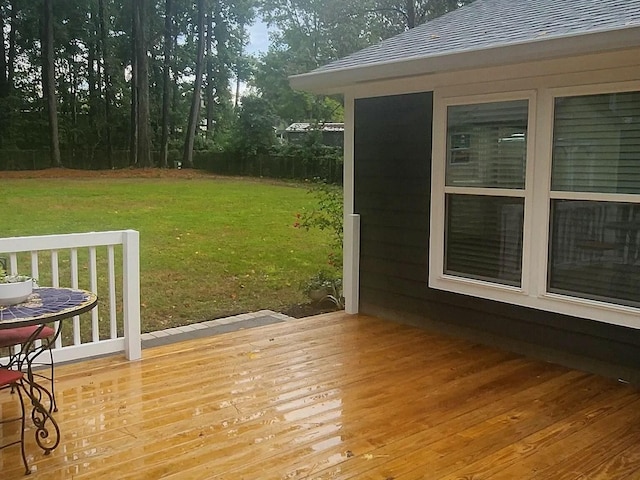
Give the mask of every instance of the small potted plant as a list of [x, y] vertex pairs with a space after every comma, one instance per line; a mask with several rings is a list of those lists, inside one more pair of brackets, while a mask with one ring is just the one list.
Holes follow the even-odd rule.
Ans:
[[15, 275], [7, 273], [3, 266], [0, 264], [0, 305], [4, 306], [13, 305], [24, 302], [32, 292], [34, 283], [32, 277], [23, 275]]

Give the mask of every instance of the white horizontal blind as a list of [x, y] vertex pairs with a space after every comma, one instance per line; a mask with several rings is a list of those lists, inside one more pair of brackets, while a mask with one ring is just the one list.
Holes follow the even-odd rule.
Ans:
[[528, 116], [528, 100], [505, 101], [449, 106], [447, 112], [447, 161], [445, 171], [445, 244], [443, 274], [519, 287], [522, 283], [524, 203]]
[[526, 143], [528, 100], [516, 100], [511, 101], [452, 106], [448, 107], [446, 186], [456, 186], [523, 189], [525, 184]]
[[[632, 306], [640, 306], [640, 194], [640, 173], [640, 91], [555, 98], [551, 206], [551, 228], [548, 288], [550, 292]], [[597, 200], [590, 196], [599, 193]]]
[[561, 191], [640, 194], [640, 92], [623, 92], [618, 93], [556, 98], [555, 103], [552, 184], [552, 190]]
[[465, 195], [446, 195], [446, 215], [447, 221], [444, 272], [448, 274], [516, 286], [521, 286], [522, 266], [522, 251], [524, 208], [524, 198]]

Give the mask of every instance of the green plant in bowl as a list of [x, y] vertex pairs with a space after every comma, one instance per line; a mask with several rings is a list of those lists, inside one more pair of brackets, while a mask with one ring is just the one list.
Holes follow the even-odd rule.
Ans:
[[13, 305], [24, 302], [31, 294], [33, 290], [34, 282], [33, 278], [29, 276], [16, 274], [10, 274], [2, 267], [0, 267], [0, 306], [6, 306]]

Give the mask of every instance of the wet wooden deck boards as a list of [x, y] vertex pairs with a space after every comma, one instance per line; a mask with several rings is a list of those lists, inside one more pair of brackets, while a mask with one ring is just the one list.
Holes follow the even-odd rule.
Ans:
[[[145, 350], [142, 362], [129, 363], [119, 356], [57, 367], [58, 418], [63, 436], [61, 444], [49, 457], [37, 450], [30, 430], [28, 451], [34, 479], [287, 479], [466, 479], [640, 479], [640, 393], [635, 389], [604, 378], [522, 358], [516, 355], [365, 316], [349, 316], [337, 313], [234, 332]], [[1, 480], [25, 478], [16, 447], [0, 451]], [[0, 397], [0, 413], [10, 413], [16, 402], [4, 391]]]

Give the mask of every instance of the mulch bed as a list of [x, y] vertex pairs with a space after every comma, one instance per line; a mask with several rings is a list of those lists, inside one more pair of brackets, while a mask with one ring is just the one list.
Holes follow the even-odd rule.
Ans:
[[301, 304], [295, 304], [282, 311], [281, 313], [294, 318], [301, 318], [326, 313], [333, 312], [338, 310], [335, 304], [329, 300], [324, 302], [316, 302]]

